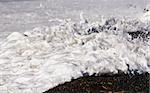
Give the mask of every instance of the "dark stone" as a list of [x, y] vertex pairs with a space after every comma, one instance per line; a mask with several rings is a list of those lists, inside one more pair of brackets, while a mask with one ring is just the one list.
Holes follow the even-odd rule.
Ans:
[[25, 34], [24, 34], [23, 35], [27, 37], [29, 36]]
[[149, 11], [149, 9], [145, 8], [144, 9], [144, 13]]
[[82, 46], [83, 45], [86, 43], [82, 42]]
[[99, 33], [98, 29], [95, 27], [91, 27], [93, 28], [88, 29], [87, 34], [88, 35], [92, 34], [93, 33]]
[[117, 74], [109, 74], [105, 73], [107, 74], [101, 74], [100, 76], [96, 76], [92, 75], [92, 76], [81, 77], [77, 79], [72, 80], [71, 82], [67, 82], [63, 84], [61, 84], [53, 88], [48, 90], [42, 93], [116, 93], [114, 92], [121, 93], [149, 93], [149, 83], [150, 79], [149, 77], [150, 75], [147, 73], [133, 75], [133, 74], [131, 75], [123, 73]]
[[131, 39], [141, 38], [145, 39], [149, 37], [147, 36], [150, 36], [150, 32], [147, 32], [137, 31], [135, 32], [126, 32], [133, 38]]
[[81, 72], [83, 76], [84, 77], [89, 76], [89, 73], [81, 71], [83, 72]]

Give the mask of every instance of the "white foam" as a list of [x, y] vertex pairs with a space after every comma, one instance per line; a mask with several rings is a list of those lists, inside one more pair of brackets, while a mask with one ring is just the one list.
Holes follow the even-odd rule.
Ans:
[[[100, 24], [103, 28], [105, 24], [101, 25], [101, 23], [86, 23], [82, 24], [73, 22], [69, 20], [64, 20], [60, 25], [52, 27], [39, 27], [32, 30], [34, 31], [30, 31], [23, 33], [15, 32], [11, 34], [1, 43], [0, 48], [0, 92], [3, 93], [40, 93], [56, 86], [67, 81], [69, 81], [73, 78], [77, 78], [83, 76], [84, 73], [91, 75], [95, 73], [106, 73], [110, 72], [114, 73], [118, 73], [118, 69], [119, 70], [126, 72], [130, 69], [131, 70], [137, 70], [140, 72], [150, 72], [149, 62], [150, 54], [149, 41], [143, 42], [137, 39], [132, 41], [128, 35], [122, 30], [128, 28], [123, 28], [125, 24], [128, 26], [131, 25], [124, 22], [117, 21], [116, 23], [112, 21], [111, 23], [111, 27], [117, 27], [117, 31], [105, 29], [107, 28], [107, 26], [101, 31]], [[89, 34], [87, 31], [93, 28], [97, 28], [100, 32], [98, 33], [93, 32]], [[128, 69], [127, 63], [130, 67]]]
[[144, 23], [150, 23], [150, 5], [147, 5], [145, 9], [139, 19]]

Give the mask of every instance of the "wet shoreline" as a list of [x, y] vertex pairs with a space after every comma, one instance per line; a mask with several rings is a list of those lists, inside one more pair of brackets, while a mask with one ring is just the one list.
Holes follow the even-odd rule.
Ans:
[[77, 79], [70, 81], [72, 82], [67, 82], [63, 84], [61, 84], [53, 88], [48, 90], [48, 91], [42, 93], [149, 93], [149, 86], [150, 78], [150, 74], [146, 73], [142, 73], [144, 74], [133, 74], [135, 75], [127, 74], [105, 74], [98, 76], [89, 76], [81, 77]]

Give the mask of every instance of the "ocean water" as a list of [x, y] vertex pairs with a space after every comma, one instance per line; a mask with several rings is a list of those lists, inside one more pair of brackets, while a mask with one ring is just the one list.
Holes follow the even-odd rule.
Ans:
[[[149, 22], [149, 12], [143, 12], [143, 9], [149, 4], [149, 0], [142, 1], [140, 0], [113, 0], [111, 4], [108, 0], [61, 0], [15, 0], [0, 0], [0, 28], [1, 26], [0, 33], [1, 40], [0, 43], [0, 93], [41, 93], [60, 84], [83, 76], [85, 73], [89, 75], [95, 74], [108, 73], [118, 73], [118, 71], [122, 71], [126, 73], [130, 72], [134, 74], [134, 70], [139, 73], [146, 72], [150, 72], [150, 44], [149, 35], [150, 31]], [[137, 32], [140, 31], [145, 34], [138, 34], [137, 38], [132, 38], [134, 37], [128, 33]]]
[[140, 14], [143, 10], [146, 5], [150, 3], [150, 1], [148, 0], [111, 0], [111, 3], [109, 3], [109, 0], [81, 0], [83, 1], [77, 0], [30, 0], [0, 0], [0, 27], [1, 27], [0, 31], [2, 34], [0, 37], [5, 37], [12, 32], [16, 32], [14, 31], [20, 32], [24, 32], [24, 31], [33, 29], [34, 27], [43, 26], [49, 26], [55, 23], [49, 22], [49, 20], [57, 18], [65, 19], [70, 18], [73, 20], [79, 20], [79, 16], [80, 12], [84, 12], [85, 13], [87, 18], [90, 18], [90, 20], [96, 20], [98, 19], [100, 15], [111, 16], [118, 16], [123, 17], [125, 16], [134, 17]]

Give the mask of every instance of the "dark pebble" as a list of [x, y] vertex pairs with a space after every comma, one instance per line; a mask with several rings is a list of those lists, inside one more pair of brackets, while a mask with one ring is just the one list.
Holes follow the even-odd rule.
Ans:
[[77, 79], [72, 80], [71, 82], [67, 82], [63, 84], [61, 84], [49, 90], [42, 93], [150, 93], [149, 90], [150, 86], [149, 88], [150, 75], [148, 73], [138, 74], [131, 75], [122, 73], [119, 74], [105, 74], [98, 76], [91, 76], [81, 77]]

